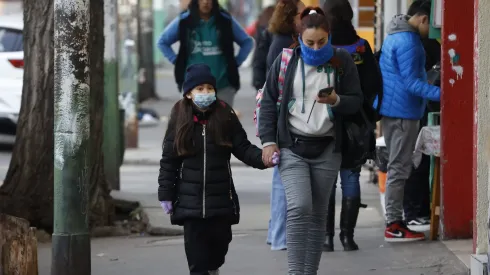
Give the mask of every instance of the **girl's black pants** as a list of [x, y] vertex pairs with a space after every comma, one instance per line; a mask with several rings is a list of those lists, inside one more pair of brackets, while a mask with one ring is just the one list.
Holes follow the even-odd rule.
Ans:
[[217, 270], [224, 264], [229, 245], [232, 239], [232, 234], [231, 225], [229, 221], [217, 218], [212, 218], [210, 219], [191, 219], [184, 222], [184, 232], [185, 250], [190, 272], [190, 275], [209, 275], [208, 271]]

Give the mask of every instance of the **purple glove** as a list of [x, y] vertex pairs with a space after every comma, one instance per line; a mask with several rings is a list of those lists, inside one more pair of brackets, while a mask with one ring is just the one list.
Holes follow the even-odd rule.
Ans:
[[173, 209], [172, 202], [170, 201], [160, 201], [161, 206], [165, 212], [167, 214], [171, 214]]
[[280, 161], [280, 158], [278, 153], [276, 152], [275, 151], [272, 157], [272, 162], [274, 165], [278, 165]]

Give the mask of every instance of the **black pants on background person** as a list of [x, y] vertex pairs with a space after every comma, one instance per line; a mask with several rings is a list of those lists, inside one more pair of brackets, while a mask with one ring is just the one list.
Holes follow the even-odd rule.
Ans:
[[420, 218], [426, 218], [430, 216], [430, 187], [429, 183], [430, 171], [430, 156], [426, 155], [422, 155], [422, 159], [420, 164], [417, 168], [413, 168], [410, 177], [406, 180], [405, 187], [404, 205], [405, 221], [411, 221]]
[[232, 231], [230, 222], [219, 219], [196, 219], [194, 220], [189, 220], [184, 223], [184, 232], [185, 250], [190, 272], [190, 275], [209, 275], [209, 271], [213, 271], [218, 269], [224, 264], [229, 245], [232, 239]]
[[[418, 231], [425, 231], [430, 228], [430, 184], [429, 180], [430, 174], [430, 156], [424, 155], [423, 153], [421, 162], [417, 168], [412, 168], [412, 172], [405, 185], [404, 206], [404, 210], [405, 220], [411, 230]], [[423, 117], [420, 122], [420, 131], [423, 127], [428, 125], [428, 116], [430, 112], [440, 112], [440, 102], [435, 102], [429, 101]]]

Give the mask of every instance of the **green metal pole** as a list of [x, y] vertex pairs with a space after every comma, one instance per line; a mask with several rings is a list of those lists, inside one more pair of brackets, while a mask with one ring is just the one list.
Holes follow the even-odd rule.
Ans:
[[[153, 0], [153, 20], [154, 24], [153, 33], [153, 46], [156, 45], [165, 27], [165, 21], [167, 12], [164, 8], [164, 0]], [[159, 68], [163, 61], [163, 56], [160, 52], [158, 48], [155, 46], [153, 48], [153, 52], [154, 64]]]
[[120, 133], [118, 91], [118, 67], [117, 54], [118, 50], [117, 21], [117, 0], [104, 0], [104, 35], [105, 39], [104, 62], [104, 113], [103, 130], [104, 134], [103, 141], [104, 163], [105, 173], [112, 190], [120, 190], [120, 180], [119, 165], [121, 152], [119, 143], [122, 133]]
[[51, 275], [91, 275], [91, 270], [88, 197], [89, 176], [89, 166], [90, 108], [89, 104], [90, 96], [89, 46], [90, 32], [90, 0], [54, 0], [55, 29], [54, 34], [54, 170], [54, 220], [52, 244], [52, 260]]

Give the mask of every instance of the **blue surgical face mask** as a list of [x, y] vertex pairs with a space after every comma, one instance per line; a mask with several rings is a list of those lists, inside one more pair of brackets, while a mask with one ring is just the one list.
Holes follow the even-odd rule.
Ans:
[[331, 35], [329, 35], [328, 42], [321, 48], [317, 50], [311, 48], [304, 44], [301, 37], [299, 37], [299, 41], [301, 49], [301, 57], [305, 63], [311, 66], [319, 66], [324, 64], [328, 62], [332, 58], [334, 53], [333, 48], [331, 42]]
[[197, 94], [194, 94], [194, 98], [193, 101], [195, 105], [201, 109], [205, 109], [209, 107], [210, 105], [216, 101], [216, 94], [214, 93], [201, 93]]

